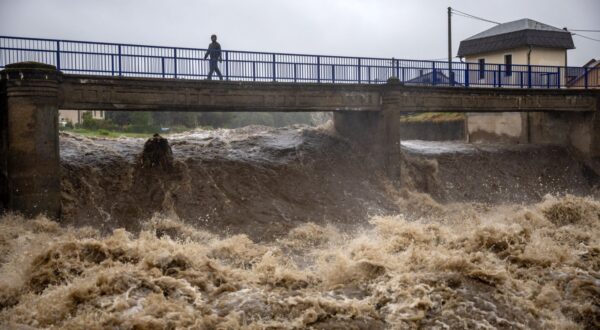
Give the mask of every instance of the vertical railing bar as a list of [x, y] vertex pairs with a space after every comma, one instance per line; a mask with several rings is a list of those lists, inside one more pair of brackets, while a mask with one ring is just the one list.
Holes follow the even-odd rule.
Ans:
[[73, 65], [72, 69], [76, 71], [73, 73], [77, 73], [77, 69], [78, 71], [80, 68], [80, 60], [81, 54], [75, 54], [74, 57], [73, 61]]
[[60, 56], [60, 41], [56, 41], [56, 66], [58, 71], [62, 70], [61, 69]]
[[502, 64], [498, 64], [498, 87], [502, 87]]
[[275, 83], [276, 79], [276, 56], [273, 52], [272, 57], [272, 79]]
[[320, 60], [321, 60], [320, 56], [317, 56], [317, 83], [320, 83], [321, 79], [320, 74]]
[[178, 76], [177, 58], [177, 49], [175, 48], [173, 48], [173, 57], [174, 75], [175, 80]]
[[524, 87], [523, 76], [523, 71], [521, 71], [519, 72], [520, 76], [520, 88], [523, 88]]
[[401, 69], [401, 82], [405, 83], [404, 82], [406, 81], [405, 76], [405, 69], [403, 66]]
[[225, 72], [226, 80], [229, 80], [229, 53], [228, 51], [224, 51], [225, 53]]
[[83, 72], [87, 72], [85, 70], [89, 68], [88, 64], [89, 44], [87, 44], [83, 46], [83, 54], [80, 55], [80, 65], [79, 69]]
[[118, 76], [122, 76], [122, 50], [121, 45], [118, 45], [118, 68], [119, 66], [118, 72]]
[[335, 83], [335, 64], [333, 64], [331, 65], [332, 73], [332, 83]]
[[360, 58], [353, 58], [353, 60], [355, 60], [357, 71], [356, 78], [356, 82], [359, 84], [361, 84], [362, 76], [361, 72], [362, 68], [361, 69], [362, 64], [360, 60]]

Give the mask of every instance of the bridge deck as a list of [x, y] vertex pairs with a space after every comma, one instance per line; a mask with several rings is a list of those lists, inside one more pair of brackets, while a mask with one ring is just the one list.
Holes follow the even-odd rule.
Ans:
[[533, 137], [544, 143], [559, 143], [571, 145], [589, 157], [600, 157], [600, 91], [574, 90], [446, 88], [405, 86], [392, 80], [388, 83], [375, 85], [235, 82], [220, 82], [174, 79], [133, 78], [62, 74], [52, 65], [26, 62], [12, 65], [0, 72], [0, 203], [27, 215], [44, 213], [52, 217], [60, 216], [61, 203], [58, 116], [58, 109], [98, 110], [197, 111], [332, 111], [335, 131], [351, 142], [369, 147], [363, 157], [379, 164], [392, 182], [399, 182], [401, 161], [399, 115], [403, 111], [440, 111], [487, 112], [510, 111], [562, 112], [557, 116], [550, 114], [538, 114], [526, 117], [541, 117], [541, 120], [528, 121]]
[[600, 104], [600, 91], [567, 89], [555, 90], [531, 89], [506, 89], [412, 86], [391, 83], [376, 85], [348, 84], [331, 84], [207, 81], [174, 79], [92, 76], [86, 75], [64, 75], [60, 87], [60, 109], [134, 111], [138, 110], [155, 111], [259, 111], [274, 112], [311, 111], [315, 112], [330, 111], [377, 111], [390, 109], [405, 112], [518, 112], [561, 111], [597, 111]]

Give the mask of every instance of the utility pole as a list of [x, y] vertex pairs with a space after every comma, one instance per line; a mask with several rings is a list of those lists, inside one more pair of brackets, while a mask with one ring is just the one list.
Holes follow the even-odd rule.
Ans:
[[452, 45], [451, 24], [451, 18], [452, 8], [448, 6], [447, 10], [448, 18], [448, 68], [450, 83], [452, 85], [454, 85], [454, 75], [452, 71]]

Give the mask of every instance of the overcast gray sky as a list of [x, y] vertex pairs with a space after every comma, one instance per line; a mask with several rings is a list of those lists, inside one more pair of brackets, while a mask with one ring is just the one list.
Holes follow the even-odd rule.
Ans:
[[[530, 18], [561, 28], [565, 26], [572, 29], [600, 29], [600, 0], [376, 0], [144, 0], [0, 0], [0, 35], [127, 43], [206, 48], [210, 34], [216, 33], [224, 49], [336, 55], [384, 57], [414, 59], [444, 59], [447, 55], [447, 7], [451, 6], [459, 10], [499, 22], [506, 22], [523, 18]], [[453, 19], [453, 51], [455, 55], [461, 40], [493, 26], [492, 24], [456, 16]], [[569, 52], [569, 65], [581, 65], [591, 58], [600, 58], [600, 43], [575, 36], [576, 49]], [[600, 33], [584, 33], [592, 38], [600, 39]]]

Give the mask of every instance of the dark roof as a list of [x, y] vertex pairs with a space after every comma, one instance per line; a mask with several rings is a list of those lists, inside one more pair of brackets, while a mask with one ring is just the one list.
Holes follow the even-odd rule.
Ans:
[[600, 69], [600, 60], [592, 59], [586, 63], [583, 67], [567, 67], [567, 80], [568, 78], [567, 85], [570, 86], [576, 86], [578, 82], [584, 78], [587, 68], [588, 73], [596, 68]]
[[577, 77], [581, 76], [585, 73], [585, 69], [588, 68], [600, 67], [600, 60], [592, 59], [586, 63], [581, 67], [567, 67], [566, 70], [566, 76], [569, 77]]
[[583, 67], [592, 67], [600, 65], [600, 59], [597, 60], [594, 58], [590, 60], [585, 64], [584, 63]]
[[[432, 71], [427, 73], [423, 74], [409, 80], [405, 81], [405, 84], [424, 84], [429, 85], [433, 84], [433, 75]], [[443, 85], [450, 85], [450, 80], [447, 75], [439, 71], [436, 71], [436, 84]], [[455, 81], [454, 84], [458, 86], [463, 86]]]
[[533, 46], [564, 49], [574, 49], [574, 43], [570, 32], [529, 19], [523, 19], [515, 21], [501, 24], [461, 41], [458, 52], [459, 57], [475, 54], [511, 49], [526, 46]]

